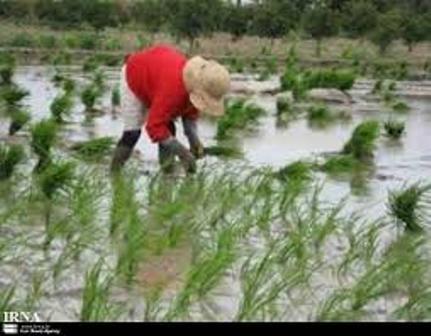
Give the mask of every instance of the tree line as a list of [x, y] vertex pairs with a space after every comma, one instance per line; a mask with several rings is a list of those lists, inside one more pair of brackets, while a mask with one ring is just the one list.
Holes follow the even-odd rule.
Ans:
[[179, 38], [186, 38], [193, 42], [197, 37], [210, 35], [215, 32], [224, 32], [232, 34], [233, 39], [239, 39], [247, 34], [273, 39], [295, 33], [302, 37], [315, 39], [317, 43], [317, 53], [322, 39], [333, 36], [340, 36], [363, 39], [369, 39], [379, 46], [383, 53], [395, 39], [403, 39], [411, 50], [417, 42], [431, 40], [431, 0], [255, 0], [251, 2], [215, 0], [49, 0], [0, 0], [0, 18], [27, 23], [43, 23], [59, 29], [82, 27], [86, 25], [98, 30], [110, 27], [121, 27], [130, 26], [154, 33], [162, 31], [171, 33]]

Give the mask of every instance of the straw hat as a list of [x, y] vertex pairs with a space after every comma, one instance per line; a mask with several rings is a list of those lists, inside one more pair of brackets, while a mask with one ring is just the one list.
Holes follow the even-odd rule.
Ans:
[[227, 69], [215, 61], [209, 61], [199, 56], [195, 56], [186, 63], [183, 74], [185, 84], [190, 95], [190, 101], [198, 110], [212, 116], [222, 116], [225, 110], [224, 103], [224, 95], [229, 91], [230, 85], [230, 76]]

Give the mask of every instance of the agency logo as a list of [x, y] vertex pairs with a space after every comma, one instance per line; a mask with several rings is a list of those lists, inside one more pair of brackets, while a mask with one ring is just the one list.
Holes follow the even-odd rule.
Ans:
[[13, 335], [18, 334], [18, 325], [16, 324], [3, 324], [3, 328], [2, 329], [4, 334], [9, 335]]
[[3, 320], [5, 324], [9, 323], [36, 322], [41, 322], [41, 320], [38, 314], [34, 312], [3, 312]]

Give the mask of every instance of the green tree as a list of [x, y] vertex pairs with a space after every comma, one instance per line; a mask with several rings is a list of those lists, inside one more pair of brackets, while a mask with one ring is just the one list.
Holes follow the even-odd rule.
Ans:
[[359, 1], [351, 1], [347, 3], [343, 6], [342, 24], [343, 28], [350, 36], [355, 38], [362, 37], [367, 33], [373, 30], [377, 23], [377, 18], [378, 12], [376, 6], [372, 2], [365, 0], [361, 0]]
[[428, 29], [429, 24], [425, 17], [425, 16], [406, 15], [403, 21], [401, 32], [401, 36], [408, 46], [409, 52], [413, 51], [414, 44], [422, 41], [426, 39], [428, 35], [427, 34], [431, 33]]
[[308, 7], [304, 15], [303, 20], [303, 26], [306, 32], [312, 36], [316, 41], [316, 56], [320, 57], [321, 53], [321, 47], [322, 41], [325, 37], [329, 37], [336, 34], [338, 32], [339, 22], [337, 12], [328, 7], [325, 1], [321, 0], [313, 3]]
[[143, 1], [138, 1], [132, 4], [132, 14], [135, 21], [143, 25], [153, 36], [154, 41], [154, 34], [160, 31], [166, 22], [167, 20], [168, 11], [167, 10], [168, 4], [166, 0], [145, 0]]
[[170, 13], [169, 17], [172, 31], [179, 37], [188, 39], [190, 48], [192, 52], [196, 38], [202, 35], [210, 35], [220, 27], [219, 16], [223, 9], [223, 2], [220, 0], [178, 0], [169, 5]]
[[374, 43], [379, 47], [381, 54], [385, 53], [387, 49], [392, 43], [395, 40], [400, 36], [401, 31], [402, 17], [398, 10], [394, 10], [380, 15], [379, 14], [377, 27], [371, 37], [373, 43]]
[[286, 35], [289, 31], [291, 29], [295, 27], [297, 22], [297, 18], [299, 15], [295, 6], [290, 1], [276, 0], [265, 0], [256, 6], [255, 11], [253, 26], [254, 33], [263, 37], [268, 37], [272, 39]]

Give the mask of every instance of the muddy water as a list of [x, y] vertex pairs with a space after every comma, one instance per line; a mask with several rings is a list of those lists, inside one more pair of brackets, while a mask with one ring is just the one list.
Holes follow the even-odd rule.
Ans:
[[[338, 151], [349, 138], [355, 126], [363, 120], [372, 118], [384, 121], [391, 115], [406, 122], [406, 135], [399, 143], [382, 138], [377, 149], [375, 174], [365, 181], [356, 194], [353, 186], [354, 196], [351, 200], [352, 206], [367, 207], [372, 206], [374, 210], [372, 214], [379, 215], [385, 210], [384, 203], [388, 190], [395, 188], [407, 181], [411, 182], [429, 178], [431, 170], [431, 99], [422, 98], [425, 94], [430, 92], [431, 82], [402, 82], [397, 85], [397, 91], [408, 103], [412, 109], [408, 114], [393, 114], [368, 96], [373, 86], [373, 81], [363, 80], [358, 82], [351, 91], [355, 103], [344, 108], [351, 112], [353, 117], [351, 123], [336, 123], [324, 129], [310, 128], [306, 120], [302, 119], [292, 122], [285, 128], [277, 128], [274, 116], [276, 107], [274, 96], [265, 92], [272, 91], [278, 87], [278, 78], [274, 77], [265, 83], [254, 80], [253, 76], [237, 75], [233, 77], [233, 94], [247, 95], [267, 111], [267, 116], [263, 118], [256, 134], [240, 136], [245, 158], [251, 165], [280, 167], [296, 160], [313, 158], [317, 155]], [[84, 113], [84, 109], [78, 98], [71, 119], [72, 123], [68, 127], [68, 141], [75, 141], [102, 136], [110, 136], [119, 137], [122, 130], [122, 122], [118, 112], [113, 111], [110, 105], [110, 92], [108, 89], [99, 107], [104, 113], [89, 120]], [[53, 69], [44, 67], [24, 67], [19, 69], [15, 80], [30, 92], [30, 96], [25, 102], [30, 108], [35, 120], [49, 115], [49, 104], [58, 92], [52, 83]], [[137, 145], [137, 155], [149, 169], [157, 168], [157, 149], [144, 134]], [[337, 199], [351, 194], [353, 181], [337, 181], [321, 176], [327, 186], [328, 197]], [[200, 134], [205, 144], [214, 144], [215, 124], [203, 119], [200, 123]], [[80, 85], [85, 83], [85, 77], [80, 75], [77, 68], [62, 69], [67, 73], [71, 73]], [[118, 82], [119, 71], [106, 71], [110, 87]], [[185, 141], [179, 125], [179, 138]], [[414, 91], [418, 93], [417, 97], [412, 97]]]
[[[336, 123], [324, 129], [311, 128], [304, 118], [294, 121], [284, 128], [277, 127], [275, 119], [275, 96], [264, 92], [273, 90], [278, 84], [278, 79], [274, 78], [267, 82], [253, 82], [250, 76], [234, 76], [234, 95], [248, 93], [251, 99], [268, 111], [253, 135], [239, 135], [241, 146], [245, 154], [245, 159], [250, 165], [258, 167], [267, 166], [280, 167], [300, 159], [314, 159], [324, 154], [338, 151], [349, 138], [356, 125], [366, 119], [386, 120], [392, 113], [368, 97], [373, 85], [371, 81], [359, 81], [351, 92], [355, 104], [346, 107], [353, 115], [350, 123]], [[425, 180], [429, 181], [431, 170], [431, 100], [427, 100], [422, 97], [412, 97], [412, 87], [422, 87], [420, 83], [400, 83], [398, 93], [404, 97], [412, 109], [409, 113], [392, 115], [406, 122], [406, 134], [400, 142], [390, 141], [382, 137], [378, 145], [375, 161], [376, 167], [375, 172], [361, 181], [349, 180], [337, 180], [318, 174], [319, 181], [325, 184], [323, 194], [330, 202], [336, 202], [349, 195], [347, 210], [365, 210], [369, 217], [378, 217], [386, 212], [386, 202], [389, 190], [399, 187], [404, 183]], [[117, 111], [113, 111], [110, 104], [110, 89], [97, 108], [104, 112], [90, 118], [84, 112], [84, 108], [77, 98], [73, 112], [66, 127], [67, 141], [73, 142], [103, 136], [119, 137], [122, 130], [122, 122]], [[54, 73], [50, 67], [20, 67], [16, 76], [15, 81], [31, 93], [25, 101], [36, 121], [49, 115], [49, 105], [58, 92], [51, 80]], [[70, 311], [79, 309], [79, 298], [75, 295], [81, 289], [75, 285], [82, 282], [81, 276], [85, 269], [77, 267], [77, 279], [69, 279], [68, 283], [75, 286], [66, 286], [56, 291], [46, 304], [51, 309], [58, 310], [52, 315], [52, 320], [75, 320], [77, 315], [70, 315]], [[157, 147], [150, 142], [147, 136], [143, 136], [138, 143], [135, 159], [141, 161], [145, 170], [157, 169]], [[207, 120], [201, 120], [200, 131], [203, 142], [209, 145], [215, 143], [214, 137], [216, 130], [215, 124]], [[173, 256], [167, 256], [164, 260], [156, 260], [141, 271], [146, 281], [152, 278], [145, 274], [157, 277], [157, 270], [153, 270], [155, 264], [163, 265], [159, 275], [165, 281], [166, 265]], [[75, 68], [68, 68], [62, 70], [71, 74], [78, 82], [78, 86], [83, 85], [87, 79]], [[229, 311], [237, 304], [231, 295], [222, 301], [219, 309]], [[110, 88], [118, 81], [119, 71], [107, 71]], [[8, 123], [0, 123], [0, 138], [4, 138], [7, 130]], [[177, 253], [184, 256], [184, 260], [174, 263], [180, 265], [187, 261], [188, 253]], [[186, 141], [179, 126], [180, 139]], [[180, 269], [171, 272], [180, 274]], [[424, 83], [425, 88], [429, 87], [429, 83]], [[235, 293], [238, 289], [231, 288]], [[298, 315], [297, 319], [304, 318]]]

